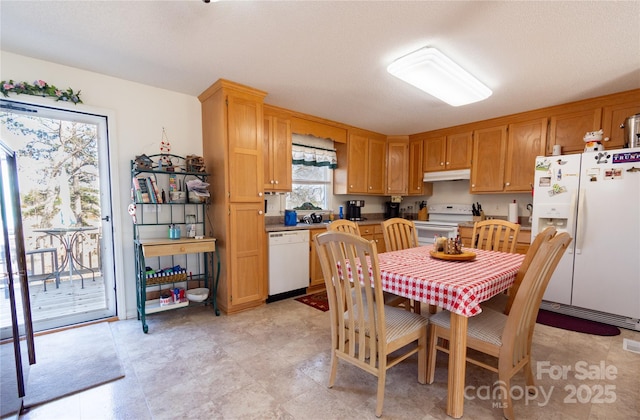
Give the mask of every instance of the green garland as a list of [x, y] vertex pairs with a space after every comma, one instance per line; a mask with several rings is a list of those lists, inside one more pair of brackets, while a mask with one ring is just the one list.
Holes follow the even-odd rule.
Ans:
[[70, 87], [66, 90], [60, 90], [54, 86], [48, 84], [42, 80], [37, 80], [32, 84], [25, 82], [15, 82], [12, 80], [1, 82], [0, 91], [5, 97], [9, 97], [9, 93], [23, 94], [46, 97], [47, 96], [55, 97], [57, 101], [66, 101], [74, 103], [74, 104], [83, 103], [80, 97], [80, 90], [76, 94]]

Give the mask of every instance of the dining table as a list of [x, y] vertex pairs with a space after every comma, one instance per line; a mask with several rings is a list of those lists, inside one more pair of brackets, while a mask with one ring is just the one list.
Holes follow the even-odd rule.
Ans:
[[81, 278], [81, 288], [84, 288], [84, 278], [78, 269], [80, 267], [90, 270], [95, 281], [95, 274], [93, 270], [83, 265], [73, 251], [76, 245], [80, 240], [82, 233], [99, 229], [97, 227], [83, 226], [66, 226], [64, 227], [54, 227], [39, 229], [34, 229], [34, 232], [42, 232], [57, 238], [62, 245], [65, 251], [62, 263], [59, 268], [59, 272], [63, 272], [68, 270], [69, 276], [69, 280], [72, 281], [74, 272]]
[[448, 370], [447, 414], [455, 419], [463, 416], [466, 361], [467, 332], [468, 318], [479, 314], [482, 310], [481, 303], [508, 289], [513, 283], [524, 258], [524, 254], [508, 253], [475, 249], [462, 249], [466, 253], [476, 254], [473, 259], [462, 260], [440, 259], [446, 256], [435, 254], [439, 259], [431, 255], [433, 244], [408, 249], [378, 254], [379, 265], [383, 290], [391, 293], [450, 311], [451, 327], [450, 348]]

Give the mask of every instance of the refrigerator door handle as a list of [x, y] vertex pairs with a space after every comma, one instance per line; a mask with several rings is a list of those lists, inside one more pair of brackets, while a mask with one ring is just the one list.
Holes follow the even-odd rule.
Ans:
[[585, 194], [585, 190], [581, 189], [579, 193], [578, 203], [577, 224], [577, 231], [575, 237], [576, 244], [575, 249], [575, 254], [581, 254], [581, 249], [583, 244], [584, 234], [584, 225], [585, 217], [584, 213], [585, 209], [585, 201], [586, 199]]
[[[567, 231], [575, 241], [576, 236], [576, 232], [575, 219], [578, 211], [577, 204], [577, 198], [578, 196], [576, 191], [574, 191], [571, 196], [569, 215], [567, 222]], [[574, 252], [574, 246], [570, 246], [566, 252], [570, 254]]]

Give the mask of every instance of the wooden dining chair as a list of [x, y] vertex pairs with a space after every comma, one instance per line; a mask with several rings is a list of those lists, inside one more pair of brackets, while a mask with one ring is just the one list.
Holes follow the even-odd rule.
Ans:
[[[395, 251], [402, 250], [419, 246], [417, 232], [414, 222], [401, 218], [391, 218], [381, 223], [385, 243], [386, 251]], [[408, 310], [412, 310], [416, 313], [421, 313], [421, 305], [419, 301], [415, 301], [407, 298], [406, 300], [397, 302], [396, 306], [402, 304]], [[430, 307], [430, 312], [435, 313], [437, 307]]]
[[471, 248], [481, 249], [505, 252], [511, 253], [515, 252], [515, 246], [517, 241], [517, 237], [520, 230], [520, 225], [506, 221], [497, 219], [493, 219], [475, 222], [473, 231]]
[[[351, 363], [378, 378], [376, 413], [378, 417], [382, 414], [386, 376], [387, 370], [414, 354], [418, 353], [418, 382], [424, 384], [426, 380], [426, 362], [427, 330], [428, 320], [420, 315], [395, 307], [384, 305], [382, 295], [382, 284], [375, 241], [370, 241], [353, 234], [341, 232], [328, 232], [317, 235], [314, 239], [321, 264], [328, 296], [331, 327], [331, 367], [328, 387], [332, 389], [336, 378], [338, 359]], [[351, 272], [360, 277], [351, 278]], [[359, 265], [367, 260], [364, 268]], [[354, 293], [350, 293], [351, 287], [356, 289]]]
[[354, 221], [343, 219], [333, 221], [327, 225], [327, 231], [333, 231], [344, 232], [353, 234], [361, 236], [360, 230], [358, 224]]
[[508, 316], [520, 285], [534, 257], [539, 250], [542, 243], [546, 242], [556, 234], [556, 230], [554, 226], [549, 226], [542, 232], [537, 235], [528, 250], [517, 274], [513, 285], [508, 289], [507, 293], [498, 294], [488, 301], [482, 304], [483, 308], [485, 307], [502, 312]]
[[[358, 236], [361, 236], [360, 230], [358, 224], [353, 221], [341, 219], [334, 221], [327, 225], [327, 231], [333, 231], [344, 232], [354, 234]], [[406, 298], [387, 292], [383, 292], [384, 304], [392, 306], [402, 306], [411, 311], [411, 303], [410, 299]]]
[[[509, 315], [486, 308], [479, 315], [468, 317], [467, 347], [497, 358], [497, 364], [491, 365], [484, 361], [475, 360], [468, 356], [467, 361], [497, 373], [501, 389], [500, 396], [505, 418], [510, 420], [514, 418], [510, 387], [511, 379], [520, 370], [524, 371], [527, 386], [534, 386], [531, 358], [531, 344], [538, 311], [545, 289], [559, 261], [572, 239], [567, 232], [563, 232], [543, 242], [528, 268], [516, 295]], [[442, 311], [430, 317], [429, 334], [429, 347], [427, 369], [427, 379], [430, 384], [434, 382], [436, 354], [438, 350], [448, 353], [447, 343], [450, 338], [450, 312]], [[441, 346], [439, 339], [445, 340]]]

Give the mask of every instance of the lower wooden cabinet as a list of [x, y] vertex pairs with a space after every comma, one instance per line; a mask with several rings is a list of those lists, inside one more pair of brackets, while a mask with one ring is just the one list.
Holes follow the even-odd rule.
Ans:
[[368, 240], [373, 240], [376, 244], [378, 254], [379, 253], [386, 252], [386, 248], [381, 224], [376, 224], [372, 225], [360, 225], [360, 231], [362, 237]]
[[324, 279], [318, 255], [315, 246], [314, 238], [319, 234], [326, 232], [326, 227], [321, 229], [314, 229], [310, 230], [310, 252], [309, 265], [310, 263], [309, 271], [310, 277], [309, 286], [306, 293], [312, 293], [320, 290], [325, 289]]

